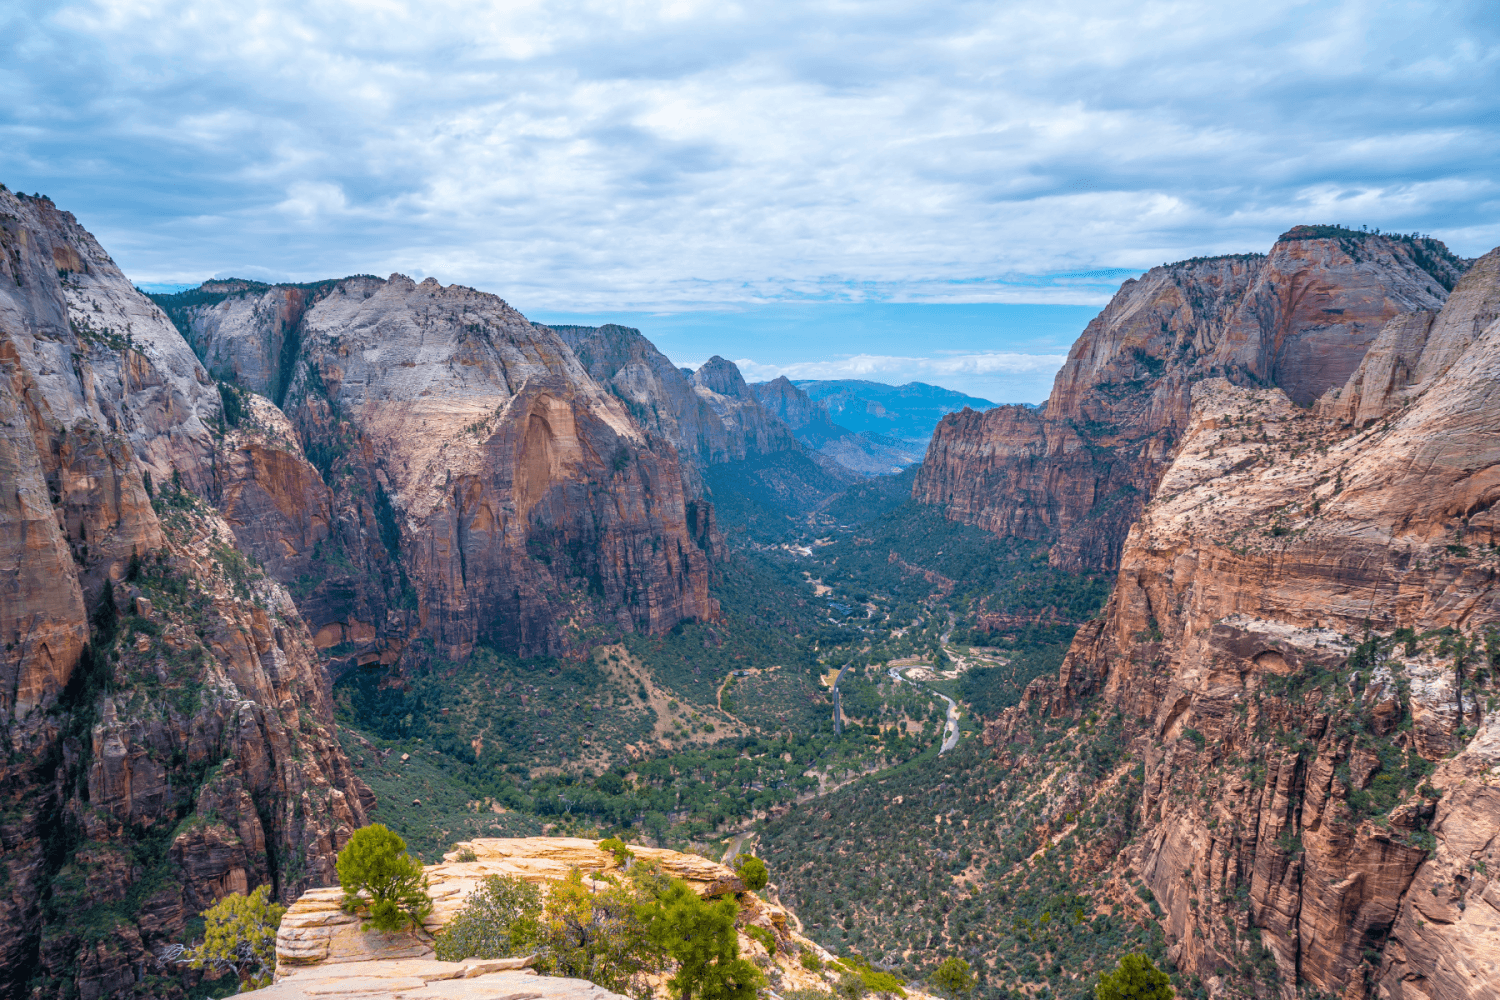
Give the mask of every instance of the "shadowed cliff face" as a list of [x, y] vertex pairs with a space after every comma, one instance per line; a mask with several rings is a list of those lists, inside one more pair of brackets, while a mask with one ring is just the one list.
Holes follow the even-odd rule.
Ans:
[[188, 920], [226, 893], [268, 884], [284, 899], [331, 878], [334, 855], [374, 801], [357, 781], [333, 738], [329, 688], [307, 628], [284, 589], [255, 569], [235, 547], [230, 527], [198, 494], [213, 494], [224, 454], [219, 392], [166, 316], [127, 281], [92, 237], [49, 201], [0, 193], [0, 569], [0, 632], [4, 639], [0, 726], [10, 751], [0, 771], [4, 892], [0, 894], [0, 994], [102, 997], [133, 992], [141, 971], [159, 977], [154, 994], [180, 997], [187, 982], [156, 962], [155, 951], [183, 933]]
[[[723, 464], [797, 447], [789, 432], [756, 407], [746, 407], [744, 397], [736, 395], [744, 385], [734, 364], [718, 359], [710, 364], [724, 367], [719, 383], [730, 396], [699, 384], [696, 377], [678, 368], [636, 329], [610, 324], [599, 327], [561, 326], [556, 331], [595, 381], [623, 401], [640, 426], [670, 442], [684, 458], [698, 465]], [[702, 489], [695, 471], [689, 471], [695, 490]]]
[[[1399, 339], [1415, 378], [1366, 424], [1354, 425], [1333, 394], [1314, 410], [1298, 407], [1280, 390], [1237, 386], [1222, 378], [1196, 383], [1181, 446], [1125, 543], [1116, 589], [1103, 619], [1081, 630], [1058, 677], [1032, 683], [1023, 705], [987, 727], [986, 738], [1006, 760], [1026, 766], [1033, 717], [1049, 718], [1089, 740], [1086, 713], [1120, 711], [1145, 774], [1134, 835], [1101, 862], [1108, 892], [1124, 899], [1136, 874], [1160, 905], [1172, 960], [1210, 983], [1247, 982], [1261, 995], [1291, 997], [1298, 985], [1348, 997], [1451, 998], [1493, 996], [1500, 931], [1495, 922], [1494, 852], [1500, 841], [1500, 640], [1496, 504], [1500, 496], [1500, 254], [1497, 250], [1476, 263], [1435, 318], [1400, 325]], [[1049, 775], [1047, 822], [1057, 831], [1104, 787]], [[1384, 384], [1391, 352], [1371, 352], [1339, 391]]]
[[952, 518], [1010, 536], [1053, 542], [1053, 565], [1078, 571], [1116, 566], [1125, 534], [1165, 469], [1187, 424], [1192, 383], [1208, 377], [1224, 377], [1239, 385], [1277, 385], [1295, 403], [1306, 405], [1349, 378], [1386, 322], [1399, 314], [1440, 309], [1465, 265], [1432, 241], [1298, 227], [1281, 238], [1269, 254], [1195, 260], [1153, 269], [1140, 279], [1129, 281], [1075, 343], [1041, 414], [1017, 406], [946, 416], [935, 432], [913, 494], [918, 500], [945, 506]]
[[[285, 383], [284, 407], [310, 464], [272, 449], [243, 448], [224, 478], [224, 502], [239, 539], [294, 591], [320, 645], [342, 665], [395, 662], [417, 638], [430, 640], [441, 655], [463, 656], [481, 641], [528, 655], [569, 649], [568, 625], [656, 633], [683, 621], [715, 617], [706, 551], [716, 545], [711, 512], [694, 477], [687, 483], [673, 441], [692, 414], [668, 413], [644, 430], [631, 411], [644, 409], [627, 392], [605, 393], [553, 331], [533, 325], [494, 295], [399, 277], [358, 278], [319, 285], [303, 296], [295, 327], [287, 328], [283, 305], [298, 288], [248, 289], [186, 311], [182, 320], [207, 356], [249, 359], [238, 368], [257, 390]], [[654, 392], [663, 377], [686, 380], [647, 364], [637, 373]], [[634, 363], [613, 355], [593, 364], [619, 372]]]

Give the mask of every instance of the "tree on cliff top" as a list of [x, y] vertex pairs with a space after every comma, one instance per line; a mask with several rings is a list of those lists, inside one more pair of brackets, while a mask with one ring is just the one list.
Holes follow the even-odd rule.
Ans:
[[739, 854], [736, 859], [736, 872], [742, 883], [751, 891], [757, 891], [768, 885], [769, 875], [767, 867], [761, 859], [753, 855], [747, 854]]
[[269, 886], [261, 885], [248, 896], [236, 893], [230, 894], [201, 914], [205, 921], [205, 936], [202, 945], [183, 954], [183, 960], [199, 970], [209, 966], [220, 975], [232, 971], [239, 975], [243, 988], [257, 989], [270, 984], [276, 966], [275, 941], [278, 927], [287, 907], [268, 901]]
[[739, 957], [736, 925], [738, 906], [733, 899], [704, 900], [683, 882], [676, 880], [657, 900], [638, 911], [651, 941], [678, 963], [677, 973], [667, 982], [672, 992], [683, 1000], [753, 1000], [762, 981], [761, 973], [753, 964]]
[[543, 897], [539, 888], [515, 876], [492, 875], [486, 877], [436, 939], [435, 950], [438, 960], [455, 962], [471, 957], [486, 959], [502, 959], [539, 951], [543, 943]]
[[381, 824], [374, 824], [357, 830], [337, 858], [337, 871], [344, 894], [342, 905], [345, 911], [352, 913], [364, 906], [368, 908], [369, 918], [361, 929], [396, 931], [408, 926], [420, 927], [433, 908], [421, 862], [407, 855], [404, 839]]
[[1143, 954], [1133, 953], [1123, 956], [1115, 970], [1102, 974], [1096, 988], [1097, 1000], [1173, 1000], [1174, 995], [1169, 976], [1155, 967], [1150, 958]]

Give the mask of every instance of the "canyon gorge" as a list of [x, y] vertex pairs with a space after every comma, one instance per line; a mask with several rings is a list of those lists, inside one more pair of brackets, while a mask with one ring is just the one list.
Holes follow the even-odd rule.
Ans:
[[[680, 369], [637, 328], [535, 324], [494, 294], [396, 274], [279, 285], [227, 278], [152, 297], [134, 287], [92, 235], [48, 199], [0, 190], [0, 715], [9, 750], [0, 779], [0, 993], [7, 997], [188, 997], [209, 988], [197, 971], [166, 967], [162, 949], [201, 933], [200, 911], [227, 894], [268, 885], [312, 937], [338, 850], [374, 819], [421, 828], [426, 856], [504, 836], [615, 831], [713, 853], [764, 836], [781, 902], [744, 900], [759, 928], [827, 958], [852, 951], [861, 927], [921, 913], [926, 928], [882, 937], [879, 968], [926, 975], [940, 953], [969, 956], [983, 997], [1082, 996], [1128, 923], [1188, 997], [1469, 999], [1500, 992], [1500, 888], [1487, 874], [1500, 833], [1500, 524], [1500, 250], [1466, 261], [1429, 238], [1299, 225], [1262, 253], [1183, 260], [1128, 281], [1074, 344], [1045, 404], [937, 414], [943, 390], [906, 386], [938, 423], [926, 450], [880, 429], [907, 425], [866, 399], [858, 433], [838, 421], [855, 390], [747, 382], [731, 360]], [[1028, 878], [1054, 868], [1071, 935], [1102, 927], [1070, 968], [1055, 948], [1023, 963], [989, 947], [1034, 944], [1054, 915], [1015, 917]], [[852, 816], [887, 816], [933, 900], [897, 902], [910, 885], [871, 862]], [[1003, 694], [965, 703], [973, 737], [939, 754], [943, 698], [1005, 669]], [[935, 795], [963, 787], [983, 811], [962, 815]], [[823, 988], [780, 956], [788, 988]], [[851, 732], [827, 725], [835, 696]], [[469, 878], [454, 855], [434, 869]]]

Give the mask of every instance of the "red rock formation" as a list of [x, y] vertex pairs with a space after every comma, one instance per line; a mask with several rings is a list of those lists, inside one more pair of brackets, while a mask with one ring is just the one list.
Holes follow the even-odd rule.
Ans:
[[[233, 359], [251, 389], [288, 386], [283, 401], [301, 445], [255, 432], [227, 446], [219, 471], [219, 497], [239, 540], [295, 591], [320, 647], [336, 650], [337, 664], [394, 662], [417, 637], [431, 639], [440, 655], [465, 656], [477, 641], [529, 655], [568, 649], [570, 625], [653, 632], [718, 613], [708, 590], [708, 552], [721, 545], [694, 469], [679, 462], [676, 440], [695, 414], [723, 427], [705, 400], [692, 413], [668, 411], [644, 430], [627, 391], [603, 392], [553, 330], [533, 325], [498, 298], [469, 289], [395, 277], [323, 283], [299, 300], [296, 323], [288, 325], [290, 288], [211, 288], [219, 301], [182, 307], [178, 320], [207, 355]], [[617, 375], [627, 367], [642, 379], [686, 381], [677, 370], [619, 351], [592, 361]], [[266, 425], [276, 422], [276, 408], [262, 403]]]
[[[1145, 774], [1136, 835], [1104, 871], [1118, 885], [1137, 872], [1163, 910], [1171, 959], [1218, 991], [1258, 946], [1268, 948], [1280, 977], [1249, 986], [1290, 998], [1298, 986], [1349, 997], [1475, 997], [1492, 995], [1499, 935], [1491, 915], [1490, 846], [1500, 840], [1500, 798], [1491, 786], [1500, 760], [1500, 725], [1490, 649], [1500, 623], [1500, 589], [1496, 586], [1500, 445], [1500, 250], [1478, 261], [1431, 323], [1401, 320], [1391, 337], [1418, 376], [1394, 380], [1407, 387], [1367, 424], [1352, 425], [1331, 394], [1315, 411], [1296, 406], [1280, 389], [1255, 389], [1212, 378], [1193, 385], [1192, 413], [1179, 450], [1127, 540], [1106, 617], [1081, 629], [1058, 677], [1033, 683], [1022, 706], [989, 726], [985, 738], [1007, 757], [1024, 745], [1032, 712], [1067, 721], [1099, 709], [1125, 712]], [[1371, 352], [1338, 392], [1389, 386], [1390, 353]], [[1076, 784], [1068, 812], [1093, 792]]]
[[1223, 376], [1240, 385], [1278, 385], [1295, 402], [1304, 405], [1347, 380], [1384, 324], [1397, 314], [1440, 308], [1465, 265], [1433, 241], [1300, 226], [1284, 235], [1267, 256], [1249, 255], [1194, 260], [1153, 269], [1140, 279], [1127, 282], [1076, 342], [1041, 415], [1016, 406], [945, 416], [934, 435], [913, 492], [917, 500], [943, 506], [950, 517], [1003, 535], [1053, 542], [1052, 563], [1074, 571], [1115, 566], [1125, 535], [1170, 460], [1187, 423], [1192, 383], [1207, 377]]
[[[91, 236], [48, 201], [0, 192], [0, 552], [0, 624], [5, 644], [0, 677], [0, 729], [10, 752], [0, 769], [4, 893], [0, 895], [0, 995], [122, 996], [136, 991], [141, 970], [163, 976], [154, 950], [182, 933], [188, 919], [226, 892], [268, 883], [287, 899], [331, 879], [335, 853], [372, 804], [333, 738], [330, 692], [309, 632], [284, 589], [255, 570], [235, 548], [230, 526], [192, 490], [213, 492], [221, 406], [218, 391], [165, 315], [131, 286]], [[253, 507], [251, 487], [235, 483], [238, 509]], [[236, 437], [252, 454], [272, 439]], [[157, 995], [183, 995], [168, 979]]]

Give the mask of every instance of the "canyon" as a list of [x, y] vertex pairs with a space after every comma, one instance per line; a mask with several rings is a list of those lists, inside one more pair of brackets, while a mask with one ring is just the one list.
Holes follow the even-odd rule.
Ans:
[[0, 994], [64, 991], [91, 998], [133, 991], [180, 997], [197, 975], [163, 968], [155, 955], [218, 897], [267, 884], [284, 901], [334, 880], [333, 857], [377, 804], [336, 739], [331, 681], [349, 669], [420, 670], [435, 659], [467, 657], [480, 644], [526, 656], [571, 651], [623, 633], [661, 633], [685, 621], [714, 621], [720, 613], [709, 588], [712, 561], [724, 548], [696, 463], [801, 447], [724, 361], [704, 367], [691, 393], [710, 448], [685, 460], [681, 423], [638, 421], [627, 398], [595, 381], [565, 341], [489, 294], [392, 275], [284, 287], [219, 281], [158, 304], [132, 286], [92, 235], [45, 197], [0, 193], [0, 635], [0, 715], [10, 750], [3, 772]]
[[[844, 426], [816, 393], [885, 420], [857, 385], [805, 389], [784, 378], [751, 386], [724, 357], [682, 370], [632, 327], [541, 326], [493, 294], [397, 275], [275, 285], [229, 279], [154, 298], [137, 291], [92, 236], [47, 199], [0, 192], [0, 720], [10, 751], [0, 773], [0, 994], [186, 997], [201, 981], [157, 959], [214, 900], [264, 884], [293, 908], [282, 928], [288, 969], [349, 928], [328, 910], [337, 850], [382, 808], [369, 782], [398, 789], [441, 751], [514, 782], [460, 788], [464, 816], [577, 830], [588, 801], [626, 828], [692, 827], [684, 800], [723, 743], [728, 793], [756, 803], [744, 825], [781, 821], [821, 853], [853, 823], [817, 795], [867, 795], [868, 783], [839, 791], [820, 731], [832, 651], [878, 660], [877, 641], [940, 651], [958, 622], [986, 632], [1040, 630], [1066, 655], [1057, 674], [1026, 673], [977, 739], [920, 760], [924, 704], [858, 668], [850, 682], [886, 781], [907, 763], [937, 790], [863, 803], [924, 852], [917, 821], [954, 835], [937, 795], [955, 767], [982, 806], [960, 826], [1005, 847], [970, 870], [958, 847], [913, 868], [999, 928], [982, 886], [1009, 892], [1064, 857], [1072, 928], [1133, 922], [1188, 996], [1442, 1000], [1495, 995], [1500, 893], [1487, 873], [1500, 832], [1500, 535], [1500, 251], [1464, 261], [1430, 239], [1313, 226], [1291, 229], [1266, 253], [1181, 261], [1128, 282], [1076, 342], [1045, 406], [952, 412], [940, 419], [906, 500], [910, 441]], [[588, 841], [467, 839], [429, 872], [451, 904], [486, 870], [554, 871], [559, 858], [605, 873], [611, 862]], [[439, 716], [401, 756], [349, 729], [362, 711]], [[743, 896], [747, 919], [789, 946], [831, 958], [777, 901]], [[1004, 591], [1005, 614], [955, 597], [1005, 558], [1040, 596]], [[973, 925], [890, 945], [888, 968], [973, 941]], [[1087, 987], [1054, 955], [1028, 989]], [[729, 536], [720, 517], [774, 520], [771, 540]], [[770, 956], [787, 988], [828, 988], [784, 955]], [[852, 930], [842, 895], [815, 936]], [[842, 582], [800, 572], [826, 546]], [[892, 883], [867, 913], [890, 916], [904, 887]], [[819, 868], [807, 861], [784, 875], [803, 894]], [[723, 872], [706, 860], [664, 851], [683, 870]], [[726, 813], [704, 792], [705, 828], [716, 833]], [[953, 393], [910, 389], [935, 414]], [[763, 549], [786, 565], [746, 561]]]

